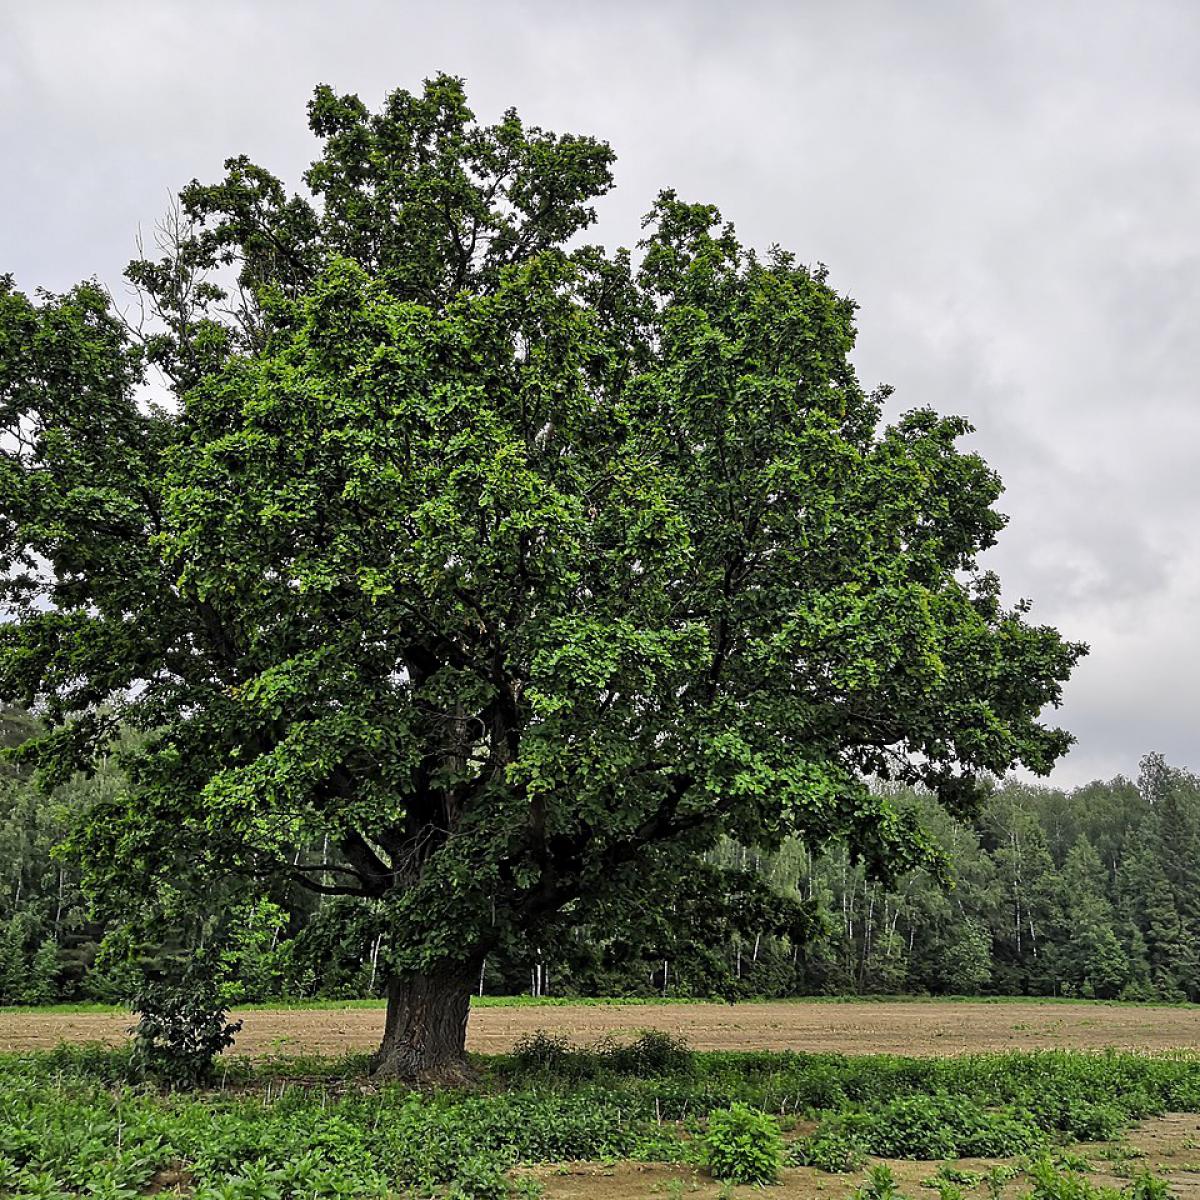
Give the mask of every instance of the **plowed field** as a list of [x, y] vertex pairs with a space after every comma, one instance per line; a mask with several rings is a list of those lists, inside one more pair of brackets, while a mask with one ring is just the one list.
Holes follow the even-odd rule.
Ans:
[[[799, 1001], [777, 1003], [514, 1007], [480, 1007], [472, 1010], [468, 1048], [488, 1054], [508, 1050], [524, 1035], [543, 1029], [582, 1044], [647, 1028], [662, 1029], [683, 1037], [697, 1050], [785, 1050], [860, 1054], [884, 1052], [928, 1056], [1003, 1050], [1114, 1048], [1150, 1051], [1200, 1048], [1200, 1008], [1186, 1008], [1037, 1003], [907, 1002], [828, 1003]], [[380, 1008], [253, 1009], [235, 1014], [245, 1020], [235, 1051], [255, 1055], [314, 1053], [333, 1054], [374, 1048], [381, 1035], [384, 1014]], [[0, 1013], [0, 1050], [50, 1048], [61, 1041], [119, 1043], [131, 1021], [129, 1015], [105, 1013]]]

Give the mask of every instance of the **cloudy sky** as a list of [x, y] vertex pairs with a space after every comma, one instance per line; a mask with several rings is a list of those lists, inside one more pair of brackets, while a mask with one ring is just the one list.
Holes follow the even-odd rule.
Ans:
[[1069, 687], [1060, 717], [1079, 739], [1053, 780], [1065, 786], [1136, 769], [1140, 754], [1158, 748], [1174, 763], [1200, 770], [1196, 723], [1200, 700], [1200, 479], [1195, 462], [1200, 434], [1200, 6], [1191, 0], [921, 0], [917, 3], [798, 0], [413, 3], [408, 0], [0, 1], [0, 266], [23, 287], [60, 289], [91, 275], [117, 288], [140, 226], [149, 232], [175, 190], [191, 178], [218, 179], [225, 156], [244, 152], [294, 182], [313, 152], [303, 105], [317, 81], [374, 103], [440, 69], [465, 76], [476, 114], [490, 120], [511, 104], [532, 124], [607, 138], [619, 154], [617, 191], [603, 202], [599, 239], [613, 246], [637, 239], [638, 218], [661, 186], [720, 206], [751, 244], [783, 243], [806, 261], [828, 263], [834, 283], [861, 303], [858, 369], [865, 383], [893, 383], [899, 408], [926, 404], [967, 415], [977, 425], [976, 445], [1004, 477], [1010, 526], [989, 558], [1011, 599], [1031, 597], [1035, 615], [1093, 646]]

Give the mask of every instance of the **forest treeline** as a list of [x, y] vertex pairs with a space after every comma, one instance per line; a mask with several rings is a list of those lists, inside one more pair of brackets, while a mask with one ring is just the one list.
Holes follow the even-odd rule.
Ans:
[[[726, 842], [711, 863], [801, 901], [809, 923], [802, 939], [755, 927], [755, 906], [725, 905], [721, 915], [681, 931], [668, 922], [631, 931], [579, 927], [557, 946], [515, 946], [486, 960], [479, 990], [495, 994], [770, 997], [815, 994], [985, 994], [1200, 1001], [1200, 779], [1152, 754], [1143, 760], [1137, 782], [1121, 777], [1067, 791], [1010, 782], [994, 789], [971, 820], [951, 818], [926, 795], [897, 792], [896, 804], [914, 807], [951, 864], [952, 887], [918, 871], [886, 885], [868, 880], [838, 844], [815, 851], [793, 842], [768, 855]], [[30, 1004], [79, 999], [118, 1002], [132, 997], [146, 971], [162, 972], [200, 947], [217, 963], [231, 1001], [377, 995], [385, 938], [364, 902], [284, 890], [268, 898], [243, 899], [236, 886], [210, 891], [201, 910], [193, 899], [158, 897], [158, 936], [94, 919], [82, 895], [78, 869], [54, 849], [106, 791], [123, 786], [114, 764], [45, 795], [12, 765], [0, 769], [0, 1004]], [[9, 741], [20, 732], [9, 718]]]

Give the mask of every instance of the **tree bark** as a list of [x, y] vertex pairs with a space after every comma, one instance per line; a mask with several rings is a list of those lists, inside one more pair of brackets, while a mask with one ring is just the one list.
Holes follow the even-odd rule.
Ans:
[[383, 1042], [372, 1059], [372, 1074], [379, 1077], [448, 1085], [461, 1085], [475, 1080], [475, 1074], [466, 1060], [465, 1045], [471, 990], [479, 968], [478, 959], [423, 973], [408, 973], [392, 977], [386, 985], [387, 1005]]

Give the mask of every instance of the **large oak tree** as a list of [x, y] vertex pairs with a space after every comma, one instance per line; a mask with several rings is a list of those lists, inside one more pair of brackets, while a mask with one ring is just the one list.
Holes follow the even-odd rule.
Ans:
[[[968, 804], [974, 777], [1020, 764], [1045, 773], [1070, 737], [1038, 722], [1083, 649], [1000, 602], [998, 581], [975, 564], [1001, 528], [998, 477], [960, 444], [968, 423], [919, 408], [888, 426], [850, 367], [855, 305], [786, 251], [750, 252], [713, 208], [659, 195], [634, 255], [579, 244], [614, 160], [605, 143], [528, 128], [511, 112], [490, 128], [476, 123], [458, 80], [439, 75], [418, 94], [395, 91], [379, 112], [320, 87], [308, 115], [323, 148], [296, 196], [263, 168], [235, 157], [221, 183], [186, 187], [162, 257], [128, 269], [157, 320], [133, 329], [95, 285], [34, 299], [0, 286], [0, 571], [8, 621], [0, 630], [0, 699], [35, 707], [46, 731], [20, 751], [51, 781], [96, 762], [122, 730], [129, 789], [95, 810], [74, 841], [99, 896], [144, 895], [159, 881], [285, 878], [324, 893], [361, 897], [385, 936], [389, 1005], [377, 1069], [405, 1076], [453, 1076], [462, 1063], [470, 984], [490, 947], [694, 895], [705, 852], [722, 833], [756, 844], [841, 837], [877, 871], [907, 867], [927, 855], [924, 837], [869, 784], [876, 777], [932, 786], [950, 806]], [[147, 374], [166, 380], [171, 399], [147, 402]]]

